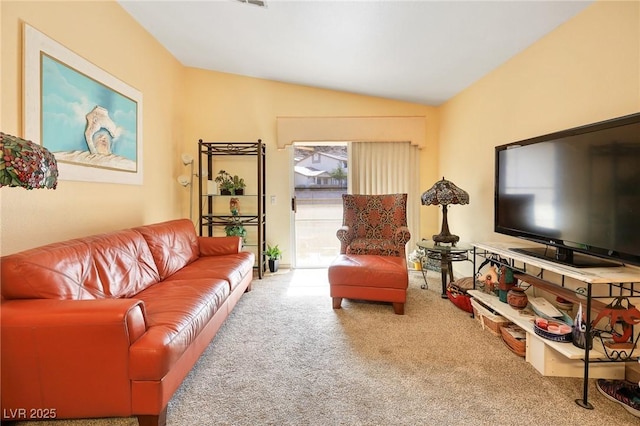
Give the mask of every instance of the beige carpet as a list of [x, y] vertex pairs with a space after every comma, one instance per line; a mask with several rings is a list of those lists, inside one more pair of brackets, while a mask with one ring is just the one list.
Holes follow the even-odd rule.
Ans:
[[[467, 314], [439, 296], [439, 277], [430, 275], [430, 290], [421, 290], [422, 275], [412, 271], [405, 316], [394, 315], [390, 304], [343, 301], [343, 309], [334, 311], [331, 307], [325, 270], [298, 270], [271, 275], [254, 282], [253, 291], [246, 294], [171, 401], [168, 410], [169, 425], [544, 425], [638, 425], [640, 420], [625, 411], [621, 406], [602, 397], [591, 380], [589, 397], [596, 409], [582, 409], [573, 401], [582, 395], [582, 379], [543, 377], [521, 358], [511, 353], [498, 338], [485, 331]], [[53, 422], [57, 426], [87, 425], [104, 426], [137, 425], [135, 418]], [[53, 423], [29, 422], [20, 425], [49, 425]]]

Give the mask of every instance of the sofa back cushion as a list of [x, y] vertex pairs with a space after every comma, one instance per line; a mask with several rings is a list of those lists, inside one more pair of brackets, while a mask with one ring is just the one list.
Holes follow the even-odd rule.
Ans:
[[187, 219], [179, 219], [135, 228], [135, 230], [141, 233], [146, 240], [156, 264], [161, 280], [173, 274], [199, 257], [199, 251], [198, 240], [193, 223]]
[[93, 299], [130, 297], [160, 280], [155, 263], [144, 238], [138, 233], [132, 230], [123, 230], [110, 233], [55, 243], [2, 257], [0, 261], [2, 296], [7, 299], [43, 298], [50, 299]]

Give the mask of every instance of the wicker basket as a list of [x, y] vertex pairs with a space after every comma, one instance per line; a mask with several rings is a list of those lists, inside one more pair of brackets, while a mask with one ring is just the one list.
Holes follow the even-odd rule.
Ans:
[[514, 329], [520, 331], [525, 332], [521, 328], [514, 324], [506, 324], [501, 326], [501, 336], [503, 341], [510, 350], [517, 355], [521, 357], [525, 357], [526, 353], [526, 339], [519, 339], [513, 336], [509, 331]]
[[474, 317], [479, 321], [483, 329], [487, 329], [493, 334], [497, 336], [501, 335], [500, 326], [510, 322], [506, 318], [494, 312], [489, 308], [474, 298], [472, 298], [471, 302], [474, 313]]

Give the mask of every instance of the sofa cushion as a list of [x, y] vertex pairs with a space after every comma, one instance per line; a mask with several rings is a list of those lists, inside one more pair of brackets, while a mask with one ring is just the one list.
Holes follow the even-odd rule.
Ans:
[[41, 298], [48, 299], [93, 299], [130, 297], [151, 285], [159, 281], [159, 275], [146, 242], [139, 233], [131, 230], [116, 231], [116, 232], [51, 244], [2, 257], [0, 261], [2, 288], [2, 296], [7, 299]]
[[144, 302], [147, 326], [147, 332], [131, 346], [131, 358], [130, 371], [132, 380], [161, 380], [197, 337], [213, 316], [223, 305], [230, 293], [228, 284], [221, 279], [209, 278], [179, 280], [172, 277], [139, 293], [136, 297]]
[[193, 223], [187, 219], [180, 219], [134, 228], [134, 229], [141, 233], [147, 242], [156, 264], [161, 280], [163, 280], [198, 258], [199, 254], [198, 240]]
[[191, 264], [185, 267], [170, 277], [173, 279], [186, 280], [191, 279], [195, 279], [208, 277], [221, 279], [227, 281], [232, 292], [235, 289], [246, 275], [252, 272], [254, 264], [255, 255], [250, 252], [238, 252], [240, 253], [214, 256], [205, 256], [201, 257]]

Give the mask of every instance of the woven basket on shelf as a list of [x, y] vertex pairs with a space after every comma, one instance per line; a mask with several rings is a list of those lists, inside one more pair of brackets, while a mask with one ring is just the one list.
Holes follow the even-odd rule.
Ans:
[[501, 326], [501, 335], [502, 339], [505, 344], [512, 352], [521, 357], [525, 357], [526, 353], [526, 339], [518, 339], [514, 337], [510, 332], [509, 334], [509, 329], [515, 329], [524, 332], [521, 328], [514, 324], [506, 324]]
[[474, 313], [474, 317], [479, 321], [483, 329], [487, 329], [493, 334], [497, 336], [501, 335], [500, 326], [509, 322], [510, 321], [498, 314], [490, 310], [490, 309], [474, 298], [472, 298], [471, 302]]

